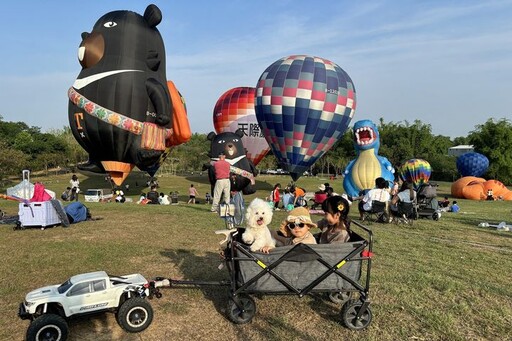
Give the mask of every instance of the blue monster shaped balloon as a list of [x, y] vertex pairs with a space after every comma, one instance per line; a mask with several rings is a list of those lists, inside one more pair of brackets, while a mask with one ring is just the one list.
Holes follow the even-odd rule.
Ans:
[[456, 161], [456, 165], [457, 169], [462, 176], [470, 176], [479, 177], [483, 175], [487, 170], [489, 165], [489, 161], [487, 157], [479, 153], [473, 152], [469, 152], [471, 153], [466, 153], [459, 156]]
[[382, 177], [392, 183], [394, 179], [394, 169], [388, 159], [377, 154], [380, 146], [380, 136], [376, 125], [371, 120], [362, 120], [356, 122], [353, 127], [354, 141], [354, 146], [356, 150], [357, 157], [349, 163], [344, 172], [344, 177], [343, 186], [346, 193], [351, 196], [358, 196], [361, 190], [375, 188], [375, 178]]
[[333, 62], [322, 58], [302, 55], [296, 55], [279, 59], [267, 68], [260, 77], [256, 87], [255, 110], [257, 120], [268, 143], [279, 162], [281, 167], [289, 171], [292, 178], [296, 180], [318, 160], [342, 135], [346, 130], [354, 114], [356, 103], [355, 88], [352, 81], [346, 72]]

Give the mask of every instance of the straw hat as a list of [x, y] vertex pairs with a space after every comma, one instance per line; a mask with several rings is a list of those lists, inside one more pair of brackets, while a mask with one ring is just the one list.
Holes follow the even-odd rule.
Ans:
[[323, 184], [322, 184], [318, 186], [318, 189], [321, 191], [325, 191], [326, 189], [325, 185]]
[[286, 227], [288, 223], [294, 223], [296, 224], [303, 223], [307, 225], [311, 228], [315, 227], [316, 229], [317, 225], [312, 222], [308, 209], [304, 207], [297, 207], [290, 211], [289, 214], [285, 220], [283, 220], [280, 226], [280, 230], [285, 237], [290, 237], [291, 234], [287, 227]]

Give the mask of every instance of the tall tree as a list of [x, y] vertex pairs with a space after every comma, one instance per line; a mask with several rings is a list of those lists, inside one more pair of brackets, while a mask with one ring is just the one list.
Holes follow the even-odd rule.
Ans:
[[475, 130], [471, 132], [468, 137], [469, 142], [474, 146], [476, 151], [486, 156], [489, 160], [489, 167], [487, 173], [488, 177], [499, 180], [508, 185], [512, 184], [512, 124], [510, 120], [504, 119], [499, 120], [489, 119], [483, 124], [477, 125]]
[[21, 151], [9, 147], [6, 141], [0, 140], [0, 150], [3, 150], [0, 154], [0, 180], [5, 179], [8, 175], [19, 174], [23, 169], [27, 168], [28, 163], [27, 156]]

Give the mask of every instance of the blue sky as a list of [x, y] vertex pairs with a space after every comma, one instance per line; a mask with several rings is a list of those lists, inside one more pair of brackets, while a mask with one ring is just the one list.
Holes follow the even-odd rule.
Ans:
[[[163, 20], [158, 27], [164, 40], [167, 57], [167, 78], [174, 81], [186, 99], [190, 124], [193, 132], [206, 133], [213, 131], [213, 108], [218, 98], [229, 89], [240, 86], [254, 86], [265, 68], [281, 57], [296, 54], [307, 54], [329, 59], [342, 67], [354, 81], [357, 93], [357, 107], [353, 121], [368, 119], [378, 122], [381, 116], [385, 122], [412, 122], [417, 119], [431, 125], [433, 134], [454, 137], [466, 135], [489, 118], [511, 118], [512, 100], [512, 0], [464, 1], [321, 1], [292, 0], [288, 1], [169, 1], [153, 1], [162, 10]], [[0, 3], [2, 18], [0, 22], [0, 114], [5, 121], [22, 121], [46, 131], [68, 126], [66, 92], [80, 71], [77, 55], [81, 32], [90, 32], [97, 19], [111, 10], [129, 10], [142, 14], [149, 2], [127, 0], [91, 1], [21, 1]]]

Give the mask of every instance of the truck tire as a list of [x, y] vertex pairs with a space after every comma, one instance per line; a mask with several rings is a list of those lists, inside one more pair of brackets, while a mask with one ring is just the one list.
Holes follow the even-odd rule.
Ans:
[[151, 324], [153, 317], [153, 311], [151, 306], [148, 301], [142, 298], [132, 298], [127, 300], [120, 306], [116, 316], [118, 323], [125, 331], [133, 333], [140, 332], [146, 329]]
[[45, 314], [32, 321], [28, 328], [26, 335], [26, 341], [66, 341], [68, 334], [68, 326], [65, 320], [61, 316], [54, 314]]

